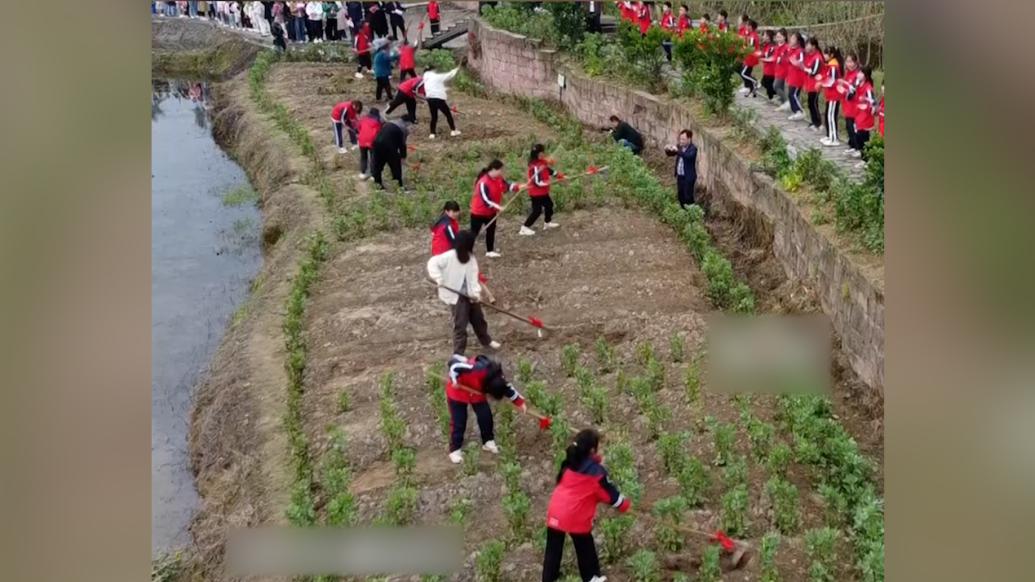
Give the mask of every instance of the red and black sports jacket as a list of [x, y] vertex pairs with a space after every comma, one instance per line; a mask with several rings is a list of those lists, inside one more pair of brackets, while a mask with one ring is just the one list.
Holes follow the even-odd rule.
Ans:
[[431, 249], [432, 256], [436, 256], [453, 249], [456, 235], [459, 230], [459, 225], [457, 221], [443, 213], [437, 222], [432, 225], [431, 230], [432, 234]]
[[547, 526], [553, 529], [568, 533], [582, 534], [589, 533], [592, 529], [598, 503], [606, 503], [623, 513], [628, 510], [631, 504], [607, 478], [607, 471], [600, 463], [600, 457], [593, 457], [585, 460], [579, 467], [563, 469], [560, 479], [553, 492], [547, 509]]
[[351, 126], [355, 124], [358, 114], [355, 106], [352, 101], [344, 101], [338, 103], [332, 108], [331, 117], [332, 121], [336, 123], [345, 123]]
[[538, 159], [529, 164], [528, 171], [528, 192], [530, 196], [535, 197], [548, 196], [550, 192], [551, 177], [557, 173], [554, 169], [550, 167], [546, 161], [541, 159]]
[[471, 215], [482, 217], [494, 217], [498, 210], [490, 205], [489, 201], [500, 206], [505, 191], [517, 191], [517, 184], [510, 184], [502, 177], [492, 178], [487, 172], [476, 181], [472, 195], [470, 209]]
[[[502, 374], [497, 364], [484, 355], [469, 358], [455, 353], [447, 363], [446, 396], [453, 401], [472, 404], [486, 402], [485, 395], [474, 394], [459, 387], [461, 385], [484, 394], [484, 384], [493, 372]], [[507, 389], [504, 396], [516, 406], [520, 407], [525, 401], [519, 392], [508, 382]]]

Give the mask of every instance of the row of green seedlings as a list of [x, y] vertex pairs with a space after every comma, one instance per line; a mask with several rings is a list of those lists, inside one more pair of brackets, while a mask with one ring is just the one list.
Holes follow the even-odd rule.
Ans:
[[[879, 137], [874, 137], [866, 146], [867, 167], [862, 181], [850, 179], [833, 163], [825, 159], [817, 148], [810, 148], [792, 160], [787, 144], [778, 128], [772, 127], [763, 135], [758, 135], [763, 157], [762, 169], [778, 180], [782, 188], [790, 192], [798, 190], [802, 184], [808, 184], [815, 193], [813, 202], [823, 205], [833, 205], [835, 224], [839, 231], [856, 234], [860, 242], [871, 252], [884, 253], [884, 141]], [[821, 224], [827, 221], [826, 214], [816, 212], [812, 218], [814, 223]]]
[[386, 442], [388, 452], [395, 469], [396, 481], [386, 498], [384, 512], [380, 518], [380, 522], [387, 525], [403, 526], [412, 523], [416, 512], [419, 494], [415, 486], [416, 451], [405, 443], [406, 422], [399, 413], [395, 400], [395, 373], [388, 372], [382, 376], [378, 385], [379, 397], [380, 427]]
[[328, 256], [328, 245], [320, 231], [308, 238], [307, 248], [292, 284], [286, 307], [283, 325], [287, 358], [285, 363], [288, 379], [287, 401], [284, 423], [289, 442], [294, 476], [290, 504], [285, 513], [292, 524], [302, 526], [314, 524], [316, 516], [312, 492], [313, 477], [308, 440], [303, 427], [301, 412], [304, 374], [307, 361], [307, 345], [304, 333], [304, 319], [306, 304], [312, 284], [316, 281], [320, 267]]
[[810, 578], [817, 581], [834, 580], [832, 566], [836, 561], [833, 551], [838, 533], [836, 527], [847, 527], [855, 555], [855, 567], [864, 582], [879, 582], [884, 580], [884, 501], [875, 488], [873, 464], [860, 451], [856, 442], [833, 416], [830, 400], [817, 394], [781, 395], [778, 400], [782, 425], [793, 441], [795, 460], [814, 469], [819, 477], [819, 493], [824, 499], [831, 531], [816, 537], [814, 562], [822, 564], [810, 570]]

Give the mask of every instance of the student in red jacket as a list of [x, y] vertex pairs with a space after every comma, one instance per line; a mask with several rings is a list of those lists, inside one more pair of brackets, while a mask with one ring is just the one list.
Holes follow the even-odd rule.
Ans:
[[700, 32], [704, 33], [708, 33], [710, 29], [710, 24], [711, 22], [709, 14], [705, 13], [699, 22], [699, 27]]
[[402, 82], [397, 88], [397, 92], [385, 113], [386, 117], [388, 115], [400, 105], [405, 104], [407, 109], [407, 115], [402, 118], [412, 123], [417, 123], [416, 115], [417, 99], [424, 100], [423, 76], [415, 76]]
[[621, 20], [635, 24], [636, 20], [636, 12], [632, 1], [621, 1], [616, 3], [619, 10]]
[[547, 535], [543, 569], [542, 582], [554, 582], [560, 578], [560, 569], [563, 553], [565, 533], [571, 537], [576, 554], [580, 577], [585, 582], [603, 581], [595, 545], [592, 534], [592, 529], [598, 503], [607, 503], [622, 513], [628, 511], [631, 504], [608, 479], [607, 471], [602, 465], [602, 458], [599, 454], [600, 435], [594, 429], [584, 429], [578, 433], [568, 447], [557, 478], [557, 483], [550, 500], [547, 511]]
[[767, 99], [771, 102], [776, 94], [774, 84], [775, 80], [776, 62], [775, 54], [777, 46], [774, 41], [774, 33], [770, 30], [764, 30], [761, 36], [760, 58], [763, 68], [763, 74], [761, 84], [766, 91]]
[[535, 224], [541, 214], [545, 213], [544, 229], [556, 228], [560, 225], [552, 221], [554, 205], [550, 195], [550, 187], [551, 177], [556, 176], [559, 180], [564, 178], [563, 173], [558, 173], [549, 165], [549, 161], [545, 154], [545, 147], [541, 144], [535, 144], [530, 152], [528, 171], [528, 192], [531, 198], [532, 206], [531, 212], [519, 231], [520, 235], [530, 236], [536, 233], [531, 227]]
[[811, 36], [806, 43], [804, 62], [804, 86], [808, 96], [808, 104], [810, 116], [810, 122], [809, 129], [816, 132], [820, 131], [821, 119], [819, 111], [819, 85], [816, 77], [821, 77], [820, 72], [823, 65], [823, 57], [817, 37]]
[[[454, 354], [447, 363], [446, 392], [450, 415], [450, 427], [449, 460], [456, 464], [463, 463], [462, 446], [466, 430], [468, 405], [474, 409], [484, 450], [497, 455], [500, 450], [494, 441], [494, 423], [491, 409], [485, 396], [490, 396], [497, 400], [507, 399], [523, 412], [527, 411], [527, 406], [522, 396], [505, 377], [500, 363], [484, 355], [468, 358], [460, 354]], [[480, 393], [476, 394], [468, 390]]]
[[449, 251], [453, 249], [457, 234], [460, 230], [458, 220], [460, 213], [460, 207], [456, 201], [450, 200], [445, 203], [443, 209], [442, 214], [439, 218], [431, 227], [432, 238], [431, 241], [431, 253], [433, 257]]
[[858, 89], [866, 79], [860, 67], [858, 55], [851, 52], [846, 56], [844, 76], [837, 85], [843, 104], [843, 111], [848, 139], [848, 148], [844, 151], [845, 155], [852, 157], [859, 157], [859, 152], [855, 127], [855, 118], [857, 110]]
[[877, 101], [874, 90], [871, 67], [864, 67], [862, 71], [864, 80], [858, 91], [858, 99], [856, 105], [855, 125], [857, 148], [863, 161], [859, 163], [856, 167], [864, 167], [866, 158], [865, 147], [875, 126], [875, 113], [877, 106]]
[[360, 173], [357, 177], [360, 179], [365, 180], [370, 178], [370, 153], [373, 147], [374, 141], [383, 124], [380, 114], [380, 111], [376, 108], [371, 108], [368, 114], [359, 119], [357, 131], [357, 138], [360, 154]]
[[362, 111], [363, 107], [362, 101], [357, 100], [352, 101], [343, 101], [336, 104], [332, 109], [331, 116], [333, 129], [334, 133], [335, 143], [338, 148], [339, 153], [346, 153], [349, 149], [344, 142], [343, 132], [347, 129], [351, 144], [356, 147], [357, 141], [357, 130], [356, 125], [358, 114]]
[[805, 119], [800, 102], [800, 95], [801, 89], [804, 84], [804, 53], [802, 37], [800, 33], [796, 32], [790, 35], [786, 54], [787, 66], [786, 82], [788, 89], [791, 115], [787, 118], [791, 121]]
[[740, 90], [741, 94], [749, 95], [753, 97], [757, 95], [757, 90], [759, 83], [752, 75], [753, 69], [759, 62], [760, 52], [760, 48], [759, 37], [757, 33], [757, 22], [751, 20], [748, 24], [742, 37], [751, 52], [745, 56], [740, 73], [741, 78], [743, 79], [744, 87]]
[[824, 121], [827, 135], [820, 141], [824, 146], [835, 147], [840, 145], [838, 138], [838, 113], [840, 109], [840, 95], [837, 90], [837, 82], [842, 77], [841, 66], [843, 59], [840, 51], [837, 47], [827, 46], [823, 51], [823, 57], [826, 63], [818, 78], [818, 84], [823, 89], [826, 108]]
[[728, 12], [724, 9], [719, 11], [719, 14], [717, 20], [717, 27], [720, 32], [728, 32]]
[[440, 10], [439, 3], [433, 0], [428, 2], [427, 8], [427, 12], [430, 23], [431, 34], [434, 35], [438, 34], [440, 29]]
[[636, 17], [639, 30], [642, 36], [645, 36], [650, 27], [652, 22], [651, 7], [647, 5], [647, 3], [641, 0], [636, 4]]
[[404, 37], [402, 45], [399, 49], [399, 65], [400, 69], [399, 82], [401, 83], [409, 77], [416, 77], [415, 66], [415, 56], [416, 48], [408, 42], [408, 39]]
[[749, 27], [750, 17], [746, 14], [742, 14], [739, 19], [737, 31], [737, 35], [743, 38], [746, 38], [749, 32]]
[[882, 82], [880, 100], [877, 107], [876, 114], [878, 121], [878, 131], [882, 139], [884, 138], [885, 112], [885, 106], [884, 85]]
[[691, 20], [688, 13], [690, 8], [685, 4], [681, 4], [679, 10], [679, 14], [677, 22], [677, 32], [681, 38], [692, 26]]
[[[660, 26], [662, 30], [674, 36], [676, 32], [676, 20], [672, 10], [671, 2], [667, 1], [663, 4], [663, 10], [660, 22]], [[662, 46], [666, 54], [666, 59], [670, 62], [672, 57], [671, 53], [672, 45], [671, 35], [662, 41]]]
[[495, 251], [495, 242], [496, 222], [492, 220], [502, 208], [501, 204], [505, 191], [517, 192], [524, 187], [516, 183], [510, 183], [505, 180], [502, 173], [503, 162], [495, 158], [479, 174], [475, 184], [471, 200], [470, 212], [471, 216], [470, 229], [476, 238], [484, 225], [488, 225], [486, 231], [486, 256], [490, 258], [499, 258], [501, 254]]
[[364, 22], [358, 33], [354, 39], [354, 49], [357, 55], [357, 70], [354, 76], [358, 79], [362, 79], [364, 68], [367, 72], [372, 70], [372, 57], [371, 46], [372, 32], [369, 22]]
[[787, 95], [787, 87], [786, 80], [788, 71], [787, 54], [788, 47], [787, 42], [787, 31], [782, 28], [774, 33], [775, 47], [773, 54], [774, 90], [779, 104], [776, 108], [777, 111], [786, 111], [790, 109], [790, 104]]

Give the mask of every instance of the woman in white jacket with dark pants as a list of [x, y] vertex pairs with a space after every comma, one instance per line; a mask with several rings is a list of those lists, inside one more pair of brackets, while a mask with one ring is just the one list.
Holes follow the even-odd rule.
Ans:
[[441, 73], [429, 68], [423, 74], [423, 85], [426, 101], [428, 105], [431, 119], [429, 139], [435, 139], [436, 130], [439, 112], [443, 113], [451, 130], [450, 136], [459, 136], [461, 132], [457, 130], [447, 100], [446, 83], [455, 77], [459, 70], [458, 66], [449, 72]]
[[[477, 261], [472, 253], [476, 237], [467, 229], [457, 233], [454, 244], [454, 249], [432, 257], [427, 264], [428, 275], [439, 287], [438, 292], [439, 298], [451, 308], [453, 317], [453, 353], [464, 355], [467, 347], [467, 325], [471, 325], [479, 341], [483, 346], [498, 349], [501, 344], [491, 338], [480, 302], [482, 292]], [[461, 296], [442, 287], [459, 291], [468, 297]]]

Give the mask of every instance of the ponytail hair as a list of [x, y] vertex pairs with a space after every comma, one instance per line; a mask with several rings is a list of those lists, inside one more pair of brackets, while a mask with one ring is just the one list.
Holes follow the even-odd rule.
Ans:
[[587, 428], [579, 432], [568, 446], [566, 450], [566, 457], [562, 463], [556, 480], [559, 482], [565, 469], [575, 469], [581, 465], [592, 453], [598, 447], [600, 439], [599, 433], [593, 429]]
[[503, 162], [498, 159], [493, 159], [490, 163], [479, 172], [478, 177], [480, 178], [487, 174], [491, 170], [498, 170], [503, 168]]
[[535, 144], [532, 148], [530, 154], [528, 162], [530, 164], [538, 160], [540, 154], [544, 152], [545, 148], [543, 144]]
[[475, 237], [470, 230], [461, 230], [456, 235], [454, 243], [454, 247], [458, 260], [463, 264], [469, 263], [475, 242]]
[[873, 71], [872, 66], [866, 66], [862, 68], [862, 70], [866, 81], [873, 84], [872, 71]]

